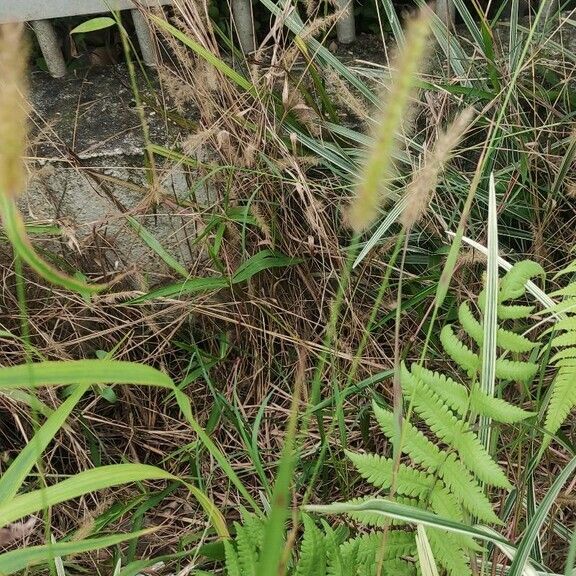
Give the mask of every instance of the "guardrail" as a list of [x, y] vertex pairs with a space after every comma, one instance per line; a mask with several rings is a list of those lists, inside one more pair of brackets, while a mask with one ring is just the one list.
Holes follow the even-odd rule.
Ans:
[[[153, 40], [146, 19], [136, 7], [136, 3], [130, 0], [0, 0], [0, 23], [24, 21], [30, 22], [36, 35], [49, 72], [56, 77], [64, 76], [66, 72], [65, 62], [51, 20], [64, 17], [86, 15], [109, 12], [111, 10], [130, 10], [144, 62], [151, 67], [156, 63], [156, 57]], [[234, 25], [242, 52], [247, 53], [254, 51], [256, 47], [252, 14], [252, 0], [230, 0]], [[336, 0], [336, 4], [343, 12], [336, 25], [337, 40], [345, 44], [353, 42], [356, 38], [353, 4], [355, 0]], [[436, 0], [436, 13], [447, 23], [453, 21], [454, 15], [452, 0]], [[170, 4], [172, 0], [138, 0], [138, 6], [156, 6]]]

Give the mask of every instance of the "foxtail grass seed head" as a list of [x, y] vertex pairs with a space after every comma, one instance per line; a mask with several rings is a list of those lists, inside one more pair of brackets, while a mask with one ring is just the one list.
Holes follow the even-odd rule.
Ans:
[[387, 94], [384, 98], [381, 115], [377, 122], [373, 137], [375, 142], [368, 151], [368, 156], [362, 170], [356, 192], [356, 196], [348, 210], [347, 219], [350, 226], [357, 234], [365, 231], [377, 218], [380, 207], [389, 194], [389, 185], [394, 171], [393, 156], [397, 146], [397, 140], [414, 88], [416, 76], [424, 61], [428, 40], [432, 12], [428, 9], [423, 9], [415, 19], [410, 22], [407, 28], [405, 43], [394, 61]]
[[400, 217], [400, 223], [406, 228], [411, 228], [422, 218], [428, 208], [431, 197], [437, 186], [442, 169], [452, 156], [454, 150], [459, 143], [470, 124], [472, 120], [474, 112], [473, 108], [467, 108], [455, 119], [445, 132], [440, 132], [433, 149], [429, 154], [425, 154], [424, 163], [420, 169], [416, 172], [406, 191], [408, 198], [408, 203]]
[[27, 86], [26, 75], [27, 51], [23, 36], [23, 25], [17, 24], [0, 25], [0, 194], [15, 198], [21, 193], [25, 185], [25, 174], [23, 159], [26, 150], [27, 134]]

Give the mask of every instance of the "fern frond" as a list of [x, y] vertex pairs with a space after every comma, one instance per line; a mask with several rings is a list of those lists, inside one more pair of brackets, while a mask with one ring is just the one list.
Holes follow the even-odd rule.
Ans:
[[455, 496], [468, 511], [482, 521], [493, 524], [500, 524], [502, 523], [494, 512], [490, 502], [479, 485], [461, 461], [454, 454], [450, 454], [446, 459], [444, 466], [439, 470], [439, 474], [446, 485]]
[[538, 276], [545, 276], [545, 272], [541, 265], [536, 262], [529, 260], [525, 260], [517, 263], [510, 269], [500, 281], [499, 300], [500, 304], [508, 300], [520, 298], [526, 293], [526, 282], [531, 279]]
[[258, 559], [257, 543], [252, 538], [251, 531], [247, 527], [235, 522], [236, 533], [235, 540], [238, 563], [242, 576], [255, 576]]
[[472, 574], [469, 564], [469, 557], [459, 545], [453, 534], [437, 529], [429, 528], [427, 531], [428, 538], [434, 553], [435, 558], [439, 564], [441, 564], [448, 573], [453, 576], [471, 576]]
[[[372, 564], [381, 552], [381, 548], [383, 541], [383, 536], [382, 532], [372, 532], [347, 541], [340, 546], [341, 556], [349, 556], [353, 547], [357, 545], [356, 552], [356, 561], [360, 564]], [[385, 543], [385, 549], [382, 556], [383, 560], [388, 560], [414, 554], [416, 550], [414, 533], [401, 530], [391, 530], [386, 534]]]
[[534, 413], [523, 410], [501, 399], [491, 397], [475, 386], [469, 395], [465, 386], [440, 373], [431, 371], [414, 363], [410, 369], [414, 376], [426, 383], [439, 396], [447, 403], [450, 408], [463, 417], [467, 415], [470, 411], [487, 416], [496, 421], [504, 423], [512, 423], [520, 421], [534, 415]]
[[572, 359], [576, 357], [576, 347], [571, 348], [567, 348], [558, 352], [550, 359], [550, 363], [555, 364], [558, 366], [560, 361], [564, 360], [568, 360]]
[[[360, 576], [376, 576], [377, 560], [382, 556], [383, 564], [383, 574], [400, 574], [416, 574], [414, 565], [401, 560], [399, 565], [398, 561], [404, 556], [414, 555], [416, 551], [414, 533], [397, 530], [390, 530], [384, 540], [382, 532], [375, 532], [361, 536], [343, 543], [340, 547], [340, 552], [344, 562], [348, 559], [352, 559], [356, 567], [356, 573]], [[381, 548], [384, 543], [385, 547], [382, 555]], [[395, 572], [391, 570], [400, 570]]]
[[304, 532], [300, 548], [300, 556], [295, 571], [295, 576], [308, 576], [312, 574], [320, 576], [325, 576], [327, 563], [324, 533], [319, 529], [311, 518], [307, 515], [303, 515]]
[[416, 364], [412, 364], [410, 371], [416, 378], [422, 381], [437, 393], [449, 407], [460, 415], [464, 416], [470, 411], [470, 401], [467, 388], [451, 378], [440, 373], [431, 371]]
[[508, 305], [500, 304], [497, 308], [497, 315], [500, 320], [515, 320], [524, 319], [528, 317], [534, 310], [534, 306], [516, 305]]
[[[425, 437], [423, 433], [418, 430], [409, 422], [404, 419], [403, 426], [403, 433], [404, 441], [401, 447], [403, 453], [408, 454], [414, 462], [429, 470], [433, 471], [437, 470], [444, 464], [445, 458], [445, 454], [433, 443]], [[373, 407], [376, 418], [384, 434], [391, 440], [394, 433], [394, 418], [393, 413], [382, 408], [373, 401]]]
[[471, 431], [467, 422], [459, 419], [452, 413], [435, 392], [423, 382], [418, 380], [404, 367], [401, 373], [401, 382], [403, 388], [411, 399], [415, 409], [436, 436], [457, 451], [462, 461], [468, 469], [474, 472], [479, 479], [491, 485], [504, 488], [512, 488], [503, 471], [494, 461], [482, 445], [478, 437]]
[[564, 333], [554, 337], [551, 342], [551, 346], [556, 347], [576, 347], [576, 331], [568, 331]]
[[440, 333], [440, 340], [444, 349], [456, 364], [466, 371], [468, 375], [472, 378], [479, 372], [480, 366], [480, 357], [476, 354], [462, 342], [458, 338], [454, 332], [451, 324], [447, 324], [442, 329]]
[[[375, 486], [380, 488], [389, 489], [392, 483], [394, 464], [394, 460], [373, 454], [361, 454], [350, 452], [346, 453], [362, 477]], [[434, 477], [400, 463], [396, 475], [396, 491], [400, 494], [410, 497], [419, 498], [426, 498], [434, 486], [435, 481]]]
[[538, 364], [525, 361], [518, 361], [499, 358], [496, 360], [495, 371], [496, 377], [500, 379], [526, 382], [533, 379], [538, 370]]
[[234, 547], [232, 543], [228, 540], [224, 540], [225, 561], [226, 565], [226, 571], [228, 576], [243, 576], [241, 572], [238, 556]]
[[[531, 351], [537, 344], [520, 334], [499, 327], [497, 330], [497, 345], [501, 348], [507, 351], [517, 353], [525, 353]], [[472, 312], [467, 302], [463, 302], [459, 307], [458, 316], [460, 323], [469, 336], [473, 338], [477, 345], [481, 347], [483, 343], [483, 328]]]
[[545, 420], [545, 428], [548, 433], [553, 436], [560, 428], [568, 416], [569, 412], [576, 406], [576, 359], [566, 359], [556, 363], [560, 368], [553, 382], [553, 389]]
[[471, 409], [475, 412], [486, 416], [497, 422], [510, 424], [519, 422], [537, 414], [524, 410], [505, 401], [505, 400], [490, 396], [478, 388], [473, 388], [470, 395], [470, 403]]
[[356, 576], [347, 572], [347, 565], [342, 557], [340, 549], [340, 540], [336, 531], [323, 521], [322, 523], [324, 528], [327, 557], [328, 560], [326, 572], [328, 576]]

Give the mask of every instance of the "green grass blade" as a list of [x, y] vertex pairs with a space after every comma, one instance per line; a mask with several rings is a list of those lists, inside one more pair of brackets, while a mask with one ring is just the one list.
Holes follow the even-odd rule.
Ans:
[[[494, 396], [496, 372], [497, 346], [496, 342], [498, 325], [497, 311], [498, 303], [498, 234], [496, 196], [494, 176], [491, 173], [489, 184], [488, 238], [488, 255], [485, 294], [486, 292], [486, 303], [483, 318], [483, 335], [482, 358], [480, 381], [480, 389], [490, 397]], [[485, 448], [489, 451], [491, 431], [491, 419], [481, 415], [479, 436]]]
[[82, 553], [105, 548], [133, 539], [146, 535], [154, 531], [154, 529], [147, 529], [142, 531], [125, 534], [116, 534], [98, 538], [67, 542], [59, 542], [47, 545], [22, 548], [5, 553], [0, 555], [0, 575], [6, 576], [23, 571], [33, 566], [45, 563], [55, 557], [60, 557]]
[[153, 234], [136, 219], [129, 215], [125, 215], [126, 220], [139, 236], [147, 245], [152, 250], [165, 262], [167, 266], [185, 278], [189, 276], [187, 269], [181, 264], [170, 254], [166, 250], [160, 243]]
[[416, 541], [418, 554], [418, 558], [422, 573], [423, 576], [439, 576], [438, 570], [430, 544], [424, 526], [420, 525], [417, 526]]
[[181, 31], [176, 28], [164, 19], [150, 13], [149, 17], [158, 27], [174, 36], [178, 40], [191, 49], [203, 59], [243, 89], [253, 96], [257, 96], [256, 88], [249, 81], [204, 47]]
[[206, 278], [190, 278], [187, 280], [171, 284], [167, 286], [154, 290], [143, 295], [130, 300], [127, 304], [138, 304], [159, 298], [178, 298], [184, 295], [206, 292], [223, 289], [230, 285], [230, 280], [226, 277], [210, 277]]
[[40, 400], [34, 395], [21, 390], [15, 390], [4, 391], [0, 391], [0, 394], [16, 402], [22, 403], [35, 412], [47, 418], [55, 411]]
[[168, 388], [175, 388], [172, 380], [162, 372], [146, 365], [122, 361], [90, 359], [64, 362], [50, 361], [7, 367], [0, 369], [0, 389], [5, 390], [20, 388], [35, 388], [43, 386], [54, 386], [74, 384], [86, 384], [90, 385], [98, 383], [115, 384], [135, 384], [157, 386]]
[[14, 497], [10, 502], [4, 503], [0, 509], [0, 526], [4, 526], [31, 514], [37, 513], [48, 506], [52, 506], [86, 494], [110, 487], [146, 480], [161, 479], [170, 480], [177, 479], [171, 474], [157, 467], [140, 464], [115, 464], [85, 471], [49, 487], [40, 489]]
[[32, 468], [48, 445], [52, 440], [89, 386], [85, 384], [77, 387], [72, 393], [36, 432], [33, 437], [22, 450], [0, 478], [0, 507], [16, 495], [19, 489]]
[[37, 273], [46, 280], [54, 284], [79, 293], [83, 295], [89, 295], [105, 289], [105, 285], [86, 284], [86, 283], [61, 273], [40, 257], [33, 247], [27, 235], [24, 222], [14, 200], [0, 193], [0, 214], [5, 232], [16, 253]]
[[326, 505], [308, 505], [303, 508], [308, 511], [324, 514], [342, 514], [367, 512], [379, 514], [386, 517], [396, 519], [415, 524], [419, 524], [466, 535], [488, 541], [496, 544], [500, 543], [509, 546], [510, 542], [493, 531], [486, 530], [483, 526], [471, 526], [441, 517], [428, 511], [411, 506], [383, 499], [370, 499], [360, 503], [337, 503]]
[[408, 195], [403, 195], [392, 207], [387, 213], [385, 218], [376, 230], [366, 242], [353, 263], [353, 268], [357, 267], [366, 257], [368, 254], [376, 245], [397, 219], [402, 213], [411, 200]]
[[298, 417], [298, 409], [304, 376], [304, 370], [298, 370], [293, 393], [289, 420], [279, 464], [277, 476], [271, 500], [271, 509], [266, 522], [266, 527], [261, 556], [257, 567], [256, 576], [267, 576], [271, 574], [283, 575], [285, 571], [280, 571], [283, 558], [282, 551], [286, 529], [285, 524], [288, 516], [290, 501], [290, 487], [296, 462], [295, 445]]
[[538, 507], [532, 519], [525, 530], [521, 541], [518, 547], [517, 552], [508, 572], [508, 576], [521, 576], [535, 542], [545, 522], [549, 512], [560, 491], [565, 483], [573, 476], [576, 470], [576, 456], [563, 469]]
[[290, 266], [298, 263], [302, 261], [301, 259], [291, 258], [274, 252], [270, 250], [262, 250], [250, 258], [239, 267], [232, 278], [232, 283], [236, 284], [248, 280], [260, 272], [267, 269]]
[[[306, 35], [305, 42], [310, 49], [314, 56], [314, 60], [324, 64], [325, 68], [331, 68], [354, 87], [374, 105], [378, 106], [380, 103], [379, 95], [363, 82], [344, 64], [316, 39], [310, 35]], [[281, 0], [277, 3], [271, 0], [260, 0], [263, 5], [275, 16], [282, 19], [286, 27], [292, 32], [300, 38], [305, 31], [305, 26], [295, 9], [287, 10], [287, 0]]]
[[194, 418], [188, 397], [179, 390], [168, 376], [156, 369], [136, 363], [110, 360], [78, 360], [62, 362], [53, 361], [2, 368], [0, 372], [0, 390], [11, 390], [19, 388], [37, 388], [43, 386], [58, 386], [72, 384], [132, 384], [154, 386], [170, 389], [174, 394], [180, 409], [193, 429], [232, 482], [257, 513], [261, 514], [260, 509], [233, 470], [225, 456], [218, 448]]

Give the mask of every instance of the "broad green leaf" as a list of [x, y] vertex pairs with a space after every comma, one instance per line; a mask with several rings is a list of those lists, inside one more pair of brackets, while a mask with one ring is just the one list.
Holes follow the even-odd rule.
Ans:
[[111, 27], [116, 25], [116, 21], [112, 18], [108, 17], [96, 17], [82, 23], [70, 31], [70, 34], [87, 33], [92, 32]]
[[245, 263], [240, 266], [233, 276], [232, 281], [235, 284], [245, 281], [262, 271], [267, 269], [290, 266], [301, 262], [301, 259], [291, 258], [274, 252], [270, 250], [264, 250], [259, 252], [250, 258]]

